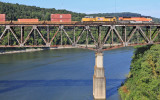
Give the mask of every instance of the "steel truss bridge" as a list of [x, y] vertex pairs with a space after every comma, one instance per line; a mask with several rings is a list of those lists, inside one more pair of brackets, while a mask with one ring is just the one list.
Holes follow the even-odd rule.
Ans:
[[[33, 23], [29, 23], [9, 22], [3, 22], [5, 23], [0, 23], [0, 47], [49, 47], [62, 46], [64, 45], [64, 41], [69, 41], [70, 46], [77, 47], [79, 47], [79, 42], [85, 44], [87, 48], [90, 44], [94, 44], [94, 48], [88, 48], [96, 51], [95, 56], [95, 63], [93, 79], [93, 94], [94, 100], [106, 100], [106, 80], [105, 73], [103, 65], [103, 50], [105, 50], [117, 48], [132, 45], [136, 45], [151, 44], [157, 43], [160, 41], [159, 37], [160, 29], [160, 24], [147, 23], [145, 24], [139, 23], [135, 24], [125, 23], [106, 23], [102, 22], [96, 23], [91, 22], [85, 23], [80, 22], [62, 23], [43, 22]], [[139, 37], [143, 38], [143, 43], [139, 44], [138, 42], [135, 44], [135, 38], [139, 39]], [[111, 43], [112, 48], [106, 48], [104, 47], [108, 44], [106, 43]], [[59, 37], [59, 44], [57, 44], [56, 36], [57, 37]], [[117, 44], [121, 44], [118, 46], [114, 46], [113, 42]], [[39, 44], [39, 38], [41, 39]], [[81, 41], [85, 39], [85, 42]], [[134, 37], [134, 40], [131, 39]], [[139, 33], [139, 35], [135, 34]], [[62, 37], [66, 37], [65, 39]]]
[[[88, 45], [90, 45], [89, 42], [89, 38], [92, 42], [92, 46], [94, 44], [95, 49], [105, 49], [107, 48], [103, 48], [108, 44], [109, 44], [114, 48], [115, 48], [113, 42], [114, 42], [115, 35], [117, 39], [119, 41], [115, 43], [120, 45], [117, 46], [119, 47], [128, 46], [132, 45], [136, 45], [149, 44], [158, 43], [160, 40], [158, 36], [160, 32], [160, 24], [148, 23], [115, 23], [95, 22], [80, 22], [60, 23], [55, 23], [42, 21], [42, 22], [27, 23], [13, 22], [0, 22], [0, 47], [56, 47], [64, 45], [64, 42], [63, 37], [66, 36], [69, 42], [68, 45], [76, 47], [82, 46], [78, 44], [81, 39], [85, 37], [85, 41], [84, 43], [89, 49]], [[133, 37], [133, 35], [135, 39], [140, 37], [144, 39], [143, 43], [134, 42], [130, 42]], [[59, 36], [59, 43], [61, 44], [56, 44], [55, 41], [56, 36]], [[37, 41], [39, 37], [43, 42], [42, 44], [38, 44]], [[30, 40], [32, 36], [33, 38], [34, 43], [29, 43], [29, 38]], [[138, 31], [139, 35], [134, 36]], [[9, 42], [7, 43], [3, 43], [4, 40]], [[108, 43], [107, 42], [108, 40], [112, 41]], [[81, 31], [76, 31], [79, 30]]]

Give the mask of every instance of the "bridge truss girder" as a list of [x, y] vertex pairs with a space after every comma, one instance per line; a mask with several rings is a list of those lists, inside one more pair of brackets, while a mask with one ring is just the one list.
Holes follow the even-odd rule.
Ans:
[[[155, 43], [156, 37], [157, 39], [159, 32], [160, 34], [160, 26], [145, 25], [141, 26], [143, 25], [5, 25], [1, 25], [1, 27], [5, 27], [2, 33], [0, 33], [0, 42], [2, 42], [4, 37], [5, 33], [9, 30], [14, 37], [17, 43], [16, 45], [11, 45], [9, 42], [8, 45], [4, 45], [0, 44], [0, 47], [53, 47], [52, 43], [57, 35], [59, 34], [60, 36], [61, 45], [63, 45], [63, 37], [61, 36], [66, 36], [72, 46], [77, 46], [77, 45], [80, 40], [85, 34], [86, 38], [85, 40], [86, 42], [86, 47], [87, 47], [89, 43], [88, 38], [89, 40], [89, 36], [93, 42], [94, 46], [95, 44], [96, 49], [103, 49], [105, 45], [107, 40], [112, 40], [112, 45], [114, 40], [113, 37], [114, 33], [117, 37], [115, 38], [119, 39], [121, 45], [125, 46], [129, 46], [128, 45], [136, 32], [139, 32], [140, 34], [148, 44], [153, 43]], [[42, 45], [28, 45], [27, 42], [30, 38], [31, 34], [36, 31], [38, 34], [43, 41], [45, 43]], [[26, 38], [24, 40], [24, 34], [26, 34], [26, 32], [24, 29], [24, 27], [32, 27]], [[52, 31], [51, 27], [54, 27], [56, 30], [57, 31], [51, 34], [54, 36], [50, 36]], [[16, 27], [20, 27], [20, 32], [15, 31], [14, 28]], [[46, 33], [41, 32], [41, 27], [45, 28]], [[77, 29], [79, 29], [80, 27], [81, 31], [78, 36], [76, 30]], [[71, 28], [71, 30], [70, 31], [66, 31], [69, 30], [66, 28]], [[102, 29], [104, 31], [105, 29], [105, 34], [103, 31], [102, 33]], [[93, 30], [97, 32], [95, 32], [93, 34]], [[129, 28], [133, 27], [132, 28], [132, 29]], [[143, 30], [146, 29], [146, 31]], [[72, 38], [71, 36], [72, 34]]]

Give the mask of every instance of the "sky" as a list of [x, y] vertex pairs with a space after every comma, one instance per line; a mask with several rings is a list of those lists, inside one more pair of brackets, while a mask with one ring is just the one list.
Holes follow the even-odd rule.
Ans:
[[60, 9], [64, 9], [75, 12], [81, 13], [85, 13], [89, 14], [94, 13], [111, 13], [128, 12], [139, 13], [143, 15], [155, 17], [160, 18], [160, 0], [0, 0], [0, 1], [5, 2], [11, 3], [15, 3], [27, 5], [40, 7], [43, 8], [51, 8]]

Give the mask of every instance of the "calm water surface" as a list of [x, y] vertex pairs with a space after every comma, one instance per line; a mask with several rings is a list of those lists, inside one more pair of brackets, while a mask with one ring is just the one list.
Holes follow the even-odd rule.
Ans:
[[[82, 49], [65, 49], [61, 50], [49, 50], [36, 52], [15, 54], [0, 55], [0, 100], [93, 100], [92, 92], [94, 67], [95, 63], [95, 55], [93, 51], [86, 50]], [[128, 48], [123, 48], [115, 50], [107, 51], [104, 52], [104, 63], [106, 80], [107, 100], [120, 100], [117, 90], [125, 79], [125, 77], [129, 72], [130, 64], [133, 53], [133, 47], [126, 47]]]

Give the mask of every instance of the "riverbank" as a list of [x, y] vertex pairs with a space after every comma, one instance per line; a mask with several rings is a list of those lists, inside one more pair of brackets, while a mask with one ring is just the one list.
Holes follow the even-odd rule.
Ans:
[[6, 50], [0, 51], [0, 55], [5, 54], [10, 54], [19, 53], [32, 52], [38, 51], [47, 50], [59, 49], [63, 49], [67, 48], [65, 49], [70, 48], [75, 48], [73, 47], [68, 47], [60, 46], [62, 47], [50, 48], [32, 48], [19, 50], [14, 50], [4, 51]]
[[121, 96], [122, 100], [160, 100], [160, 45], [150, 45], [146, 46], [136, 47], [136, 49], [134, 53], [133, 59], [132, 59], [130, 72], [127, 78], [125, 83], [120, 87], [119, 92]]

